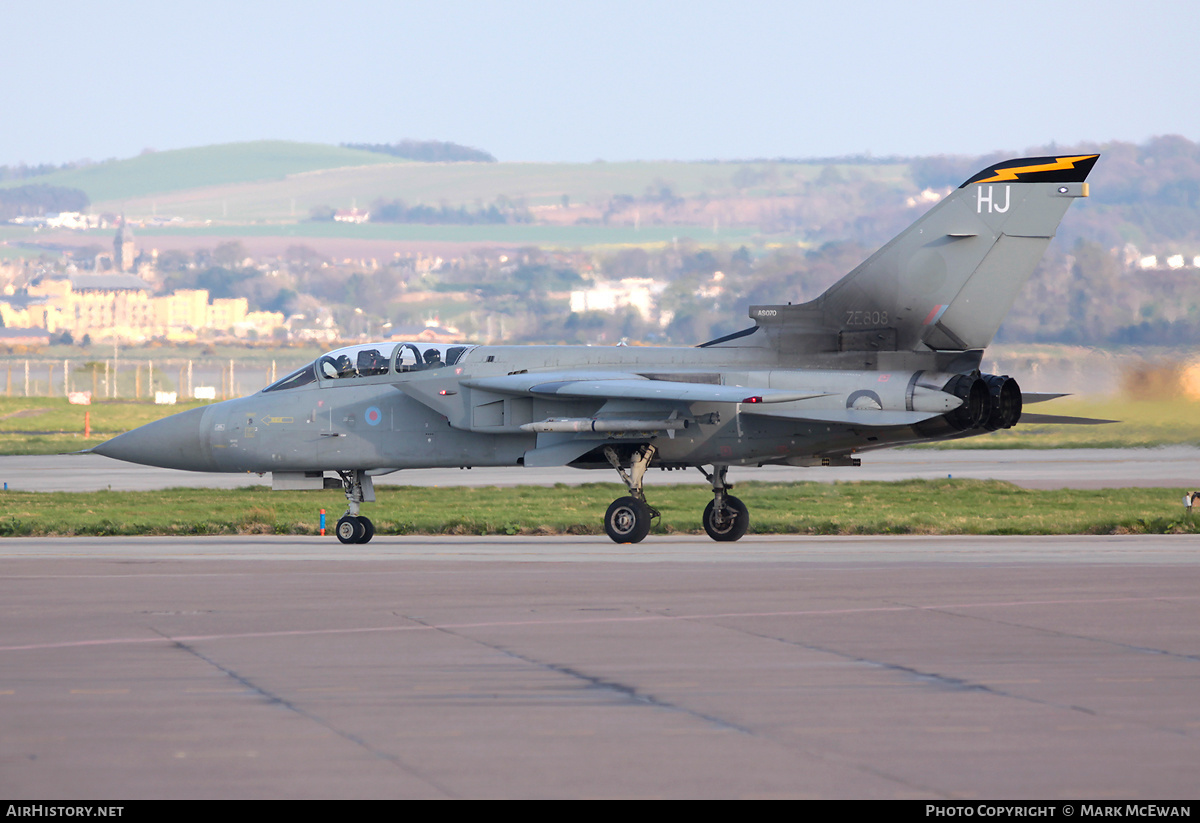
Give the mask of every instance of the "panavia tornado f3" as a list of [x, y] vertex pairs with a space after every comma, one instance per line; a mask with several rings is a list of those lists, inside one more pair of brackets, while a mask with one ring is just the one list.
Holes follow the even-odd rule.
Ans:
[[338, 348], [253, 395], [187, 411], [127, 432], [92, 449], [95, 453], [135, 463], [195, 471], [272, 473], [274, 489], [343, 488], [349, 506], [335, 530], [343, 543], [366, 543], [375, 533], [359, 504], [374, 501], [373, 477], [402, 469], [481, 466], [611, 468], [629, 488], [604, 514], [605, 531], [617, 543], [641, 542], [657, 515], [642, 486], [647, 468], [697, 468], [711, 481], [712, 499], [703, 512], [703, 527], [715, 541], [737, 541], [750, 525], [747, 507], [730, 493], [729, 466], [858, 466], [858, 452], [890, 446], [973, 436], [1030, 421], [1084, 422], [1078, 419], [1024, 414], [1022, 406], [1061, 395], [1023, 393], [1013, 377], [980, 373], [981, 357], [1075, 198], [1088, 196], [1086, 178], [1099, 155], [1023, 158], [996, 164], [971, 177], [907, 229], [810, 303], [750, 306], [751, 328], [692, 347], [491, 346], [387, 342]]

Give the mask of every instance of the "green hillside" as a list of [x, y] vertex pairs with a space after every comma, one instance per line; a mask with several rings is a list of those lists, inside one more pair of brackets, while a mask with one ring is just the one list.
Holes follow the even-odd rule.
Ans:
[[[798, 194], [827, 167], [815, 164], [640, 162], [603, 163], [439, 163], [393, 162], [386, 155], [368, 155], [374, 165], [342, 163], [338, 168], [279, 178], [266, 175], [220, 184], [205, 184], [197, 187], [125, 199], [124, 206], [130, 215], [179, 216], [187, 220], [292, 222], [305, 219], [314, 207], [367, 208], [377, 199], [401, 199], [408, 203], [473, 207], [505, 197], [531, 207], [558, 205], [565, 194], [572, 204], [599, 203], [620, 195], [638, 197], [667, 190], [671, 196], [689, 198]], [[846, 180], [867, 179], [874, 185], [893, 189], [912, 186], [907, 164], [836, 167]], [[93, 211], [115, 210], [122, 204], [93, 197]], [[739, 180], [762, 178], [753, 186], [739, 185]]]
[[[574, 248], [604, 246], [650, 246], [666, 244], [686, 238], [700, 243], [721, 243], [739, 245], [753, 242], [759, 232], [751, 227], [726, 227], [714, 232], [712, 227], [679, 225], [634, 227], [594, 225], [572, 226], [526, 224], [470, 225], [447, 225], [370, 223], [358, 225], [328, 222], [303, 222], [289, 225], [269, 224], [225, 224], [208, 227], [149, 227], [137, 230], [139, 238], [170, 237], [215, 237], [220, 239], [262, 237], [294, 238], [298, 241], [325, 238], [372, 241], [457, 243], [490, 243], [551, 248]], [[112, 235], [110, 231], [88, 232], [102, 242]], [[784, 239], [795, 242], [793, 237], [773, 237], [776, 243]]]
[[279, 141], [255, 141], [149, 153], [130, 159], [111, 161], [25, 180], [9, 180], [0, 185], [8, 187], [33, 183], [82, 189], [94, 205], [104, 203], [119, 209], [122, 202], [164, 193], [263, 181], [279, 181], [289, 175], [329, 169], [405, 162], [381, 154], [320, 144]]
[[385, 154], [328, 145], [274, 140], [227, 144], [157, 152], [34, 177], [0, 182], [0, 188], [39, 185], [80, 189], [89, 196], [91, 213], [125, 213], [135, 220], [156, 216], [229, 224], [294, 222], [308, 219], [312, 209], [366, 207], [379, 200], [403, 200], [406, 204], [476, 208], [506, 199], [530, 208], [569, 204], [598, 206], [620, 197], [668, 204], [680, 198], [700, 201], [804, 194], [823, 174], [843, 183], [864, 182], [888, 190], [912, 189], [912, 173], [907, 163], [852, 164], [743, 162], [689, 162], [655, 161], [568, 163], [532, 163], [420, 162], [404, 160]]

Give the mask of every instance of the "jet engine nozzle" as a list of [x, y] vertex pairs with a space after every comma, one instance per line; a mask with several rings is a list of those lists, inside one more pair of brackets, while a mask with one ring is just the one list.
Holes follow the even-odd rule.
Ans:
[[995, 431], [1002, 428], [1011, 428], [1019, 421], [1023, 406], [1022, 393], [1016, 380], [1008, 376], [983, 375], [982, 380], [988, 387], [990, 398], [989, 414], [982, 427], [988, 431]]
[[983, 379], [973, 375], [957, 375], [945, 384], [942, 390], [962, 400], [962, 405], [945, 415], [945, 419], [957, 430], [962, 431], [978, 428], [987, 420], [991, 409], [991, 402], [989, 388]]

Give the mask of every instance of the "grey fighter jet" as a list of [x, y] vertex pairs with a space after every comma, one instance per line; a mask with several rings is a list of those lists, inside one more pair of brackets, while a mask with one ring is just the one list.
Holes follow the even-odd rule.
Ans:
[[916, 222], [810, 303], [750, 306], [753, 327], [692, 347], [488, 346], [388, 342], [354, 345], [333, 351], [253, 395], [178, 414], [125, 433], [92, 449], [98, 454], [142, 464], [195, 471], [272, 473], [274, 489], [343, 488], [349, 506], [335, 530], [343, 543], [366, 543], [375, 531], [359, 504], [374, 501], [373, 477], [404, 468], [479, 466], [612, 468], [626, 484], [629, 494], [613, 502], [603, 518], [607, 534], [620, 544], [642, 541], [657, 514], [643, 490], [647, 468], [698, 468], [711, 481], [712, 499], [703, 512], [703, 527], [715, 541], [736, 541], [748, 531], [747, 507], [729, 492], [728, 467], [782, 464], [794, 466], [858, 465], [857, 453], [889, 446], [972, 436], [1014, 426], [1023, 419], [1023, 405], [1060, 395], [1023, 393], [1012, 376], [980, 374], [982, 354], [1041, 257], [1071, 201], [1088, 195], [1086, 179], [1099, 155], [1017, 159], [997, 164], [968, 179]]

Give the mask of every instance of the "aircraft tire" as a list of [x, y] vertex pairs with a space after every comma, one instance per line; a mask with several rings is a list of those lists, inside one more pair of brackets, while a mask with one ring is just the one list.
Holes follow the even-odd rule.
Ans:
[[740, 499], [732, 496], [725, 496], [727, 516], [723, 523], [715, 522], [716, 507], [715, 500], [709, 502], [704, 511], [703, 518], [704, 529], [713, 540], [723, 542], [737, 541], [746, 534], [749, 523], [748, 509]]
[[373, 538], [375, 531], [374, 525], [369, 519], [364, 516], [359, 517], [362, 528], [362, 534], [356, 542], [360, 544], [368, 543]]
[[605, 531], [614, 542], [621, 544], [639, 543], [649, 534], [652, 518], [648, 506], [634, 497], [628, 496], [614, 501], [609, 507], [605, 516]]
[[363, 542], [361, 538], [365, 533], [365, 529], [362, 523], [363, 518], [346, 515], [339, 519], [336, 525], [335, 532], [340, 542], [348, 544]]

